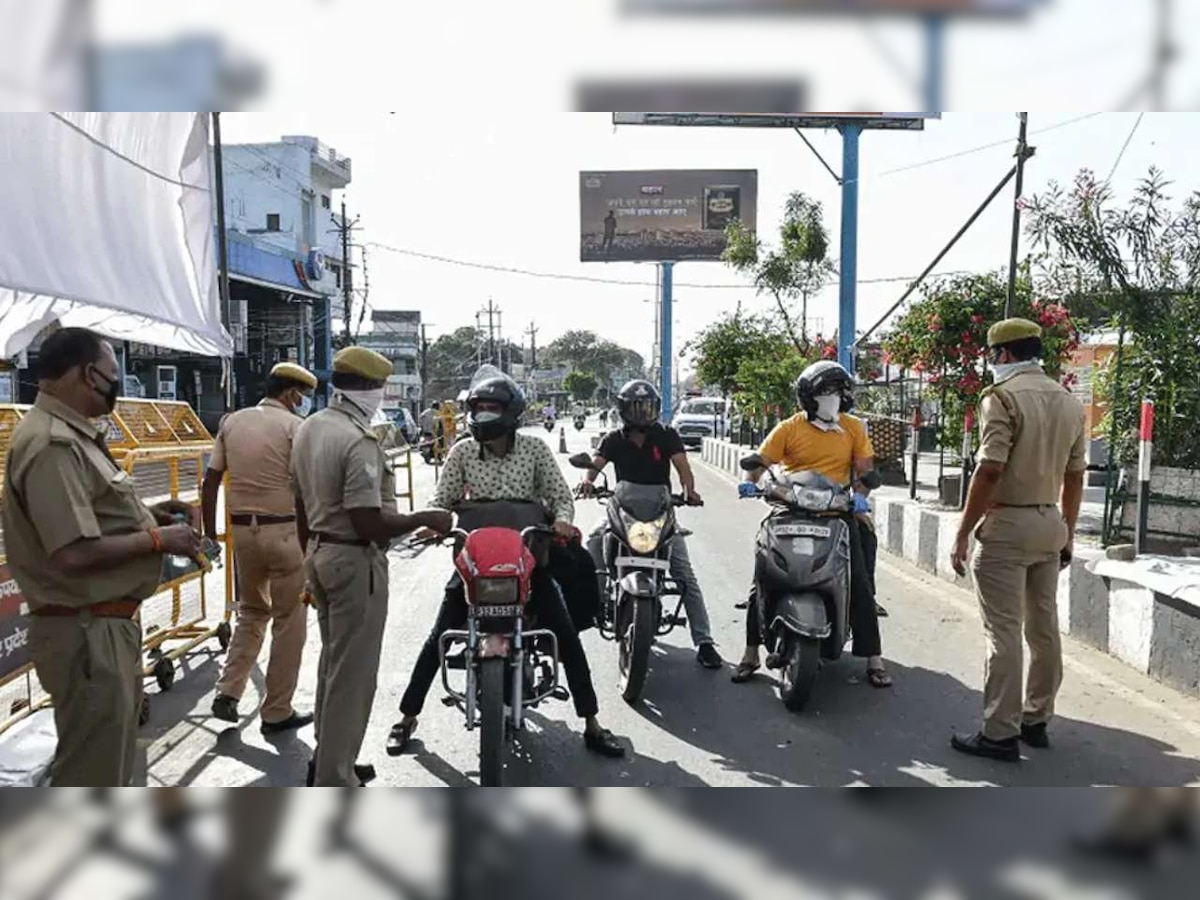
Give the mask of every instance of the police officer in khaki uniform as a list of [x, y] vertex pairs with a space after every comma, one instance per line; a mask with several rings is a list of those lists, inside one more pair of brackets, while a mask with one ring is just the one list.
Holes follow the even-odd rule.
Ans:
[[50, 778], [56, 786], [114, 787], [127, 785], [133, 776], [138, 712], [142, 692], [141, 633], [136, 617], [140, 603], [154, 593], [160, 581], [164, 554], [198, 557], [201, 537], [191, 524], [171, 525], [174, 515], [195, 510], [176, 500], [148, 509], [136, 495], [133, 480], [112, 458], [105, 441], [106, 429], [90, 421], [113, 411], [120, 391], [120, 370], [112, 346], [87, 330], [66, 327], [47, 338], [39, 353], [40, 385], [35, 406], [13, 430], [2, 508], [8, 563], [31, 608], [31, 653], [39, 680], [53, 701], [58, 741]]
[[385, 357], [359, 346], [341, 349], [334, 358], [332, 385], [334, 392], [332, 404], [303, 423], [294, 438], [292, 461], [298, 531], [302, 545], [307, 547], [306, 570], [317, 609], [322, 642], [316, 700], [316, 751], [312, 772], [315, 786], [357, 787], [361, 782], [354, 765], [364, 738], [375, 693], [388, 601], [388, 569], [386, 551], [389, 542], [422, 526], [443, 533], [451, 528], [450, 513], [431, 509], [404, 516], [396, 511], [394, 479], [370, 424], [383, 399], [383, 386], [394, 369]]
[[[971, 567], [981, 608], [987, 645], [983, 727], [976, 735], [955, 735], [951, 745], [962, 753], [1014, 762], [1020, 759], [1019, 740], [1035, 748], [1049, 747], [1047, 730], [1062, 677], [1062, 656], [1056, 600], [1059, 571], [1070, 562], [1086, 467], [1086, 427], [1082, 404], [1041, 369], [1041, 328], [1035, 323], [1018, 317], [993, 324], [987, 336], [995, 382], [982, 396], [980, 462], [971, 484], [952, 555], [954, 569], [964, 575], [970, 536], [974, 531], [978, 545]], [[1022, 628], [1030, 650], [1029, 673], [1023, 701]]]
[[269, 735], [301, 728], [313, 722], [313, 714], [296, 712], [292, 705], [306, 637], [307, 609], [300, 599], [304, 585], [304, 555], [296, 535], [294, 498], [289, 484], [293, 436], [310, 409], [317, 378], [298, 364], [287, 362], [274, 366], [268, 378], [265, 398], [256, 406], [234, 412], [222, 421], [202, 490], [205, 533], [215, 540], [218, 496], [225, 473], [229, 473], [227, 503], [230, 509], [238, 580], [237, 621], [211, 710], [216, 718], [237, 723], [239, 702], [262, 647], [269, 622], [271, 630], [271, 649], [266, 675], [266, 694], [261, 708], [262, 732]]

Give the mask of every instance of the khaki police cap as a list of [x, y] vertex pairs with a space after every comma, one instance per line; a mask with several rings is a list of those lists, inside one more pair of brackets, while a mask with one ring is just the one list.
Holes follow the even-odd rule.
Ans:
[[376, 382], [385, 382], [393, 373], [393, 365], [385, 356], [363, 347], [354, 346], [341, 349], [334, 357], [333, 372], [355, 375]]
[[1038, 324], [1023, 318], [1010, 318], [992, 325], [987, 334], [987, 343], [989, 347], [993, 347], [1024, 339], [1042, 337], [1042, 330]]
[[270, 376], [282, 378], [289, 380], [313, 389], [317, 387], [318, 381], [315, 375], [300, 365], [290, 362], [283, 362], [274, 366], [270, 372]]

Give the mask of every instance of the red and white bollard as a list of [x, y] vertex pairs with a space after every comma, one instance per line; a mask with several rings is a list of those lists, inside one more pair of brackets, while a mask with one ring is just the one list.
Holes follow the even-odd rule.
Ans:
[[1148, 517], [1150, 502], [1154, 415], [1154, 402], [1149, 399], [1144, 399], [1141, 407], [1138, 475], [1139, 481], [1137, 499], [1137, 520], [1135, 536], [1135, 548], [1139, 555], [1145, 553], [1148, 540]]

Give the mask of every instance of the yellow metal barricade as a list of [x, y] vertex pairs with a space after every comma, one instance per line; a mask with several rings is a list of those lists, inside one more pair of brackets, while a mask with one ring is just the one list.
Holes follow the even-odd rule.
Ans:
[[413, 469], [413, 452], [411, 447], [396, 448], [388, 452], [387, 456], [398, 482], [402, 479], [405, 489], [396, 494], [397, 499], [406, 499], [411, 513], [415, 508], [414, 478]]
[[[142, 499], [152, 504], [174, 498], [198, 507], [206, 460], [213, 450], [213, 439], [189, 405], [181, 402], [122, 399], [113, 414], [102, 421], [108, 428], [108, 443], [114, 459], [133, 479]], [[215, 636], [223, 650], [231, 640], [231, 618], [234, 602], [231, 525], [227, 509], [223, 530], [216, 538], [222, 549], [223, 573], [207, 575], [200, 568], [160, 585], [159, 590], [142, 604], [139, 614], [147, 660], [143, 674], [155, 677], [161, 690], [169, 690], [175, 678], [175, 661]], [[3, 636], [29, 630], [18, 622], [27, 618], [23, 597], [14, 603], [10, 597], [20, 595], [6, 568], [0, 567], [0, 732], [49, 702], [34, 685], [31, 662], [25, 661], [18, 667], [4, 667]], [[29, 407], [0, 407], [0, 479], [14, 425]], [[23, 696], [14, 696], [13, 684], [24, 684]], [[223, 598], [210, 596], [217, 585], [223, 587]], [[221, 608], [209, 612], [215, 598]], [[11, 602], [4, 603], [6, 592]]]

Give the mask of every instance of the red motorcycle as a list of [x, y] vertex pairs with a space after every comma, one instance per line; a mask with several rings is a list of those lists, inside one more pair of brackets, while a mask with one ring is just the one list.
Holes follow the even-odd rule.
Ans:
[[[554, 532], [543, 524], [523, 525], [519, 519], [545, 521], [545, 511], [537, 504], [503, 501], [488, 503], [468, 503], [457, 509], [460, 525], [446, 536], [454, 540], [454, 565], [463, 582], [468, 611], [467, 628], [443, 631], [439, 648], [443, 686], [451, 699], [465, 713], [467, 729], [480, 731], [480, 786], [503, 786], [506, 761], [514, 735], [524, 728], [524, 711], [548, 699], [566, 699], [570, 695], [559, 684], [559, 657], [557, 639], [551, 630], [539, 629], [527, 606], [531, 593], [531, 580], [534, 566], [546, 565]], [[450, 671], [465, 668], [465, 687], [460, 690], [451, 685]], [[475, 518], [499, 523], [473, 528], [463, 526]], [[466, 644], [463, 654], [451, 654], [452, 645]]]

